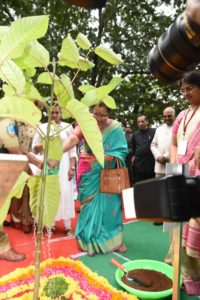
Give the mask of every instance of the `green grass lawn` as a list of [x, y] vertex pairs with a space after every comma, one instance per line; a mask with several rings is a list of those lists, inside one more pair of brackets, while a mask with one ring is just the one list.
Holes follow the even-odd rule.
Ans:
[[[97, 255], [93, 257], [85, 256], [81, 257], [81, 261], [82, 261], [89, 267], [94, 271], [108, 279], [108, 280], [115, 288], [121, 289], [117, 284], [115, 280], [115, 275], [116, 267], [110, 263], [111, 258], [116, 258], [119, 262], [123, 263], [127, 260], [124, 259], [134, 260], [139, 259], [151, 259], [161, 261], [163, 261], [168, 250], [169, 243], [168, 242], [168, 233], [163, 233], [162, 226], [155, 226], [150, 222], [133, 222], [124, 225], [124, 242], [128, 248], [127, 252], [123, 253], [123, 257], [118, 257], [113, 253], [106, 255]], [[185, 292], [181, 291], [180, 300], [192, 300], [199, 299], [196, 297], [188, 296]]]

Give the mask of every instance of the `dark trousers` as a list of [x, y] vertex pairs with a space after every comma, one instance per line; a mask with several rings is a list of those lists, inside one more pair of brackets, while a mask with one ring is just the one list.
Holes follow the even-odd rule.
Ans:
[[148, 179], [153, 178], [155, 177], [155, 173], [149, 173], [139, 172], [135, 170], [134, 169], [133, 176], [133, 183], [141, 181]]

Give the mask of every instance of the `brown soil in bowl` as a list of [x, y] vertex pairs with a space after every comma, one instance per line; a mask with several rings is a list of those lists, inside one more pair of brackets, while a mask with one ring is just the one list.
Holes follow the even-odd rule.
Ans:
[[123, 283], [135, 289], [146, 291], [152, 291], [157, 292], [166, 290], [172, 288], [172, 280], [164, 274], [160, 272], [152, 270], [140, 269], [136, 269], [132, 270], [129, 270], [128, 275], [128, 277], [133, 278], [135, 278], [148, 285], [150, 286], [146, 287], [145, 287], [137, 285], [128, 280], [127, 279], [125, 273], [121, 279]]

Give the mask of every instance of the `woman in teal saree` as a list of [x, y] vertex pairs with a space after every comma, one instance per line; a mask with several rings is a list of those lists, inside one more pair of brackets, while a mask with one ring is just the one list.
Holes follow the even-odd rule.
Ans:
[[[77, 127], [72, 134], [77, 141], [77, 145], [81, 139], [83, 143], [81, 149], [78, 170], [78, 199], [81, 205], [81, 210], [75, 233], [80, 249], [87, 252], [90, 256], [96, 253], [103, 253], [105, 254], [117, 250], [121, 251], [125, 250], [123, 243], [123, 238], [122, 234], [123, 230], [121, 200], [121, 196], [118, 194], [110, 194], [100, 193], [100, 172], [102, 167], [98, 162], [85, 141], [79, 127]], [[124, 132], [119, 122], [114, 120], [108, 119], [108, 108], [102, 102], [93, 109], [93, 114], [97, 121], [102, 134], [105, 157], [105, 164], [109, 160], [114, 168], [116, 161], [112, 158], [116, 157], [120, 159], [123, 165], [125, 164], [125, 159], [128, 152], [127, 145]], [[66, 149], [64, 144], [64, 150]]]

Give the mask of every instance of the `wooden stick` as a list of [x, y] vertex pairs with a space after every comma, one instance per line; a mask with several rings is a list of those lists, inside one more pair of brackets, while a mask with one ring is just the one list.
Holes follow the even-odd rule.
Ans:
[[182, 245], [182, 223], [179, 223], [181, 224], [174, 229], [173, 230], [173, 237], [174, 249], [173, 266], [174, 270], [173, 279], [173, 289], [172, 300], [180, 300], [180, 283], [181, 275], [180, 277], [181, 269], [181, 263]]

